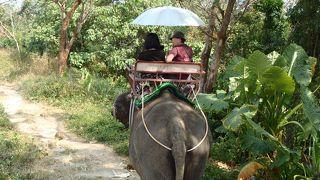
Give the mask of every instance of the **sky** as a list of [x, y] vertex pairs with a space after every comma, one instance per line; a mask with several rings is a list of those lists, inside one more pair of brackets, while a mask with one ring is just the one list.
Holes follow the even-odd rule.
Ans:
[[23, 0], [0, 0], [0, 4], [3, 3], [11, 3], [16, 4], [18, 8], [21, 7]]

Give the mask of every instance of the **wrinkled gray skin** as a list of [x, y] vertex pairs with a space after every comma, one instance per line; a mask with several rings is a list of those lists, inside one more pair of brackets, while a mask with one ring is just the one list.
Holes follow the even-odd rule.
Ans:
[[112, 110], [112, 115], [115, 117], [127, 128], [129, 127], [129, 111], [131, 96], [130, 97], [130, 92], [126, 92], [118, 96], [113, 105]]
[[[142, 121], [142, 111], [135, 111], [134, 120], [131, 130], [129, 145], [129, 157], [132, 164], [139, 174], [141, 179], [148, 180], [200, 180], [204, 172], [205, 166], [209, 153], [210, 145], [208, 135], [205, 139], [196, 149], [190, 152], [185, 152], [198, 144], [205, 135], [205, 121], [203, 117], [188, 104], [178, 99], [167, 90], [158, 98], [151, 102], [144, 107], [144, 118], [149, 130], [154, 137], [163, 144], [173, 149], [171, 152], [155, 142], [147, 133]], [[122, 118], [129, 110], [130, 99], [123, 94], [116, 100], [115, 105], [114, 115], [117, 119]], [[127, 107], [127, 110], [120, 113], [116, 108], [126, 109], [123, 107]], [[125, 119], [118, 119], [125, 124], [128, 124]]]

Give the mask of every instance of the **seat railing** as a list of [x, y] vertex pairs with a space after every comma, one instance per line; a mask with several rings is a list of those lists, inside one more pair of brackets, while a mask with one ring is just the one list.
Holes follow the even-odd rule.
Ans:
[[149, 82], [156, 84], [160, 84], [164, 82], [172, 82], [177, 85], [184, 84], [194, 84], [197, 89], [200, 85], [200, 81], [204, 73], [201, 63], [185, 62], [172, 62], [168, 63], [156, 61], [137, 61], [134, 66], [128, 68], [128, 79], [132, 89], [133, 95], [137, 95], [136, 89], [135, 87], [142, 82]]

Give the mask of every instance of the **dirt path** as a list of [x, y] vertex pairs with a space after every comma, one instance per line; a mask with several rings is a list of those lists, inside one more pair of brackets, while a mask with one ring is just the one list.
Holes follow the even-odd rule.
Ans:
[[0, 103], [2, 103], [9, 118], [19, 132], [29, 135], [34, 138], [39, 142], [40, 148], [47, 152], [48, 156], [47, 156], [38, 162], [34, 170], [39, 175], [39, 179], [124, 179], [135, 180], [139, 178], [135, 171], [129, 171], [125, 169], [128, 162], [126, 158], [120, 157], [114, 153], [112, 149], [102, 144], [88, 143], [82, 140], [71, 133], [64, 127], [63, 120], [63, 112], [59, 110], [40, 104], [30, 103], [22, 98], [14, 87], [0, 85]]

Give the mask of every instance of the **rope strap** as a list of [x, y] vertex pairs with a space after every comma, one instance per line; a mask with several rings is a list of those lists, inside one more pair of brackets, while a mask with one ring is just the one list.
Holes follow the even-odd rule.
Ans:
[[[171, 151], [172, 149], [163, 144], [154, 137], [149, 130], [145, 122], [144, 117], [144, 99], [143, 101], [144, 94], [143, 94], [144, 92], [142, 91], [142, 106], [141, 110], [142, 116], [142, 120], [145, 128], [148, 134], [156, 143], [160, 145], [166, 149]], [[207, 135], [208, 131], [208, 124], [207, 119], [201, 108], [197, 99], [198, 98], [195, 98], [196, 100], [197, 105], [199, 108], [203, 117], [204, 117], [205, 121], [206, 129], [205, 134], [204, 136], [198, 144], [192, 148], [186, 151], [188, 152], [192, 151], [197, 148], [197, 147], [201, 145], [201, 144], [205, 139]], [[193, 89], [192, 91], [195, 97], [195, 93]]]

